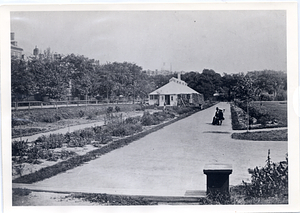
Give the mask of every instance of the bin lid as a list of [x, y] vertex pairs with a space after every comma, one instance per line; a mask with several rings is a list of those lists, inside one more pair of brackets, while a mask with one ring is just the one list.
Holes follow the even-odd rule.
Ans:
[[207, 164], [205, 165], [203, 170], [204, 174], [211, 173], [227, 173], [231, 174], [232, 172], [232, 165], [230, 164]]

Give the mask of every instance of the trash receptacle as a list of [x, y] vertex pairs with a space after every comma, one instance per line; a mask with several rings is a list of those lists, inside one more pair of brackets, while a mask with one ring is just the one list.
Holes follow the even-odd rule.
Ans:
[[232, 165], [228, 164], [208, 164], [204, 167], [203, 171], [206, 176], [207, 174], [207, 189], [206, 193], [207, 195], [212, 194], [216, 194], [220, 193], [225, 194], [229, 194], [229, 176], [232, 172]]

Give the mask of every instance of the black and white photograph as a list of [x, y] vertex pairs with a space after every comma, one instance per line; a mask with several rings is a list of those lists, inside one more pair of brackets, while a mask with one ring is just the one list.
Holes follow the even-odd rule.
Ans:
[[19, 212], [22, 207], [68, 206], [85, 212], [84, 207], [143, 207], [150, 211], [163, 207], [198, 210], [206, 207], [220, 210], [273, 212], [299, 209], [296, 201], [299, 195], [299, 160], [299, 119], [293, 104], [293, 95], [298, 86], [298, 50], [293, 50], [294, 28], [294, 3], [249, 4], [240, 5], [208, 4], [158, 5], [77, 5], [73, 10], [69, 7], [57, 6], [53, 9], [45, 7], [11, 7], [6, 12], [9, 22], [5, 32], [8, 64], [6, 70], [8, 94], [3, 102], [3, 88], [1, 92], [2, 104], [6, 104], [8, 108], [2, 108], [2, 133], [9, 137], [4, 141], [7, 147], [2, 149], [4, 189], [8, 190], [9, 202], [10, 210]]

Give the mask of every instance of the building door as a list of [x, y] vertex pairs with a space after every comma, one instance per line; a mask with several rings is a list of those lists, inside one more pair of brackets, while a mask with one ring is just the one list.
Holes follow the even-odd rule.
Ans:
[[170, 105], [170, 95], [165, 95], [165, 99], [166, 105]]

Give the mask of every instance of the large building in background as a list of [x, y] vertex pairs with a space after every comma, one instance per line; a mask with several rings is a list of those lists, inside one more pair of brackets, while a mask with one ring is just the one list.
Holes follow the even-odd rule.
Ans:
[[13, 57], [22, 58], [23, 56], [23, 49], [19, 47], [18, 46], [16, 39], [15, 41], [15, 36], [14, 32], [11, 32], [11, 56]]

